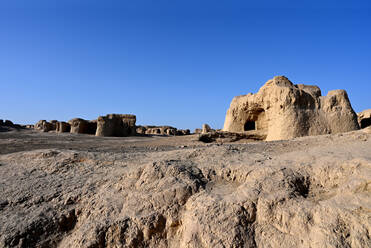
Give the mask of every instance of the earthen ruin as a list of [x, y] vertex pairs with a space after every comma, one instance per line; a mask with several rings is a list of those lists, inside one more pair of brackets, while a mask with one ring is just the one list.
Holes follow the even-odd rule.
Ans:
[[169, 136], [176, 135], [190, 135], [190, 129], [181, 130], [170, 126], [136, 126], [136, 116], [131, 114], [109, 114], [105, 116], [100, 116], [95, 120], [87, 120], [80, 118], [74, 118], [66, 122], [54, 120], [49, 122], [45, 120], [41, 120], [35, 124], [34, 129], [39, 131], [48, 132], [53, 132], [62, 133], [67, 132], [79, 134], [92, 134], [96, 136], [112, 136], [116, 137], [133, 136], [138, 134], [143, 135], [165, 135]]
[[56, 123], [56, 132], [59, 133], [70, 132], [71, 126], [69, 123], [61, 121], [60, 121]]
[[70, 133], [93, 134], [95, 134], [96, 131], [97, 123], [93, 121], [90, 121], [79, 118], [75, 118], [68, 121], [68, 122], [70, 125]]
[[360, 126], [360, 128], [365, 128], [369, 126], [371, 126], [371, 109], [366, 109], [368, 110], [365, 110], [357, 114], [358, 118], [358, 122]]
[[97, 126], [95, 135], [98, 136], [116, 136], [118, 137], [135, 135], [136, 133], [135, 122], [136, 124], [136, 117], [135, 115], [123, 114], [108, 114], [110, 115], [102, 116], [98, 117], [97, 122]]
[[39, 121], [34, 125], [34, 129], [40, 131], [44, 132], [48, 132], [52, 130], [53, 130], [53, 125], [49, 122], [45, 120], [41, 120]]
[[239, 133], [244, 132], [258, 133], [266, 137], [266, 140], [275, 140], [288, 139], [303, 136], [346, 132], [359, 129], [357, 120], [357, 116], [353, 110], [345, 90], [334, 90], [329, 92], [327, 96], [321, 96], [321, 91], [319, 87], [315, 86], [299, 84], [295, 85], [283, 76], [278, 76], [270, 80], [255, 94], [249, 93], [250, 94], [235, 97], [232, 101], [226, 115], [223, 131], [235, 132]]
[[188, 135], [190, 134], [190, 130], [188, 129], [182, 130], [184, 129], [178, 129], [174, 127], [170, 126], [151, 126], [147, 125], [145, 126], [137, 126], [136, 128], [136, 132], [139, 134], [144, 135], [166, 135], [171, 136], [178, 135], [176, 136], [183, 135]]

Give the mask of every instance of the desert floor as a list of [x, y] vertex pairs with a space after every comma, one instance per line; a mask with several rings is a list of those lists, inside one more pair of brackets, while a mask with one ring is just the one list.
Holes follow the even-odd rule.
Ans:
[[85, 135], [42, 133], [31, 130], [0, 132], [0, 247], [239, 247], [371, 247], [371, 128], [348, 133], [307, 137], [283, 141], [261, 142], [242, 140], [236, 143], [201, 143], [197, 135], [166, 137], [158, 136], [146, 137], [142, 136], [118, 138], [100, 137]]

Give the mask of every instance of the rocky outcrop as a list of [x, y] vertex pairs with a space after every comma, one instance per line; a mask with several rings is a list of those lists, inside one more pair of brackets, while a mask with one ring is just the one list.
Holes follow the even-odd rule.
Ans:
[[136, 117], [135, 115], [123, 114], [109, 114], [107, 115], [98, 117], [97, 122], [97, 127], [95, 135], [98, 136], [114, 136], [119, 137], [135, 135], [136, 133], [136, 127], [135, 125], [136, 121]]
[[60, 121], [59, 120], [56, 124], [56, 129], [57, 133], [59, 133], [70, 132], [71, 128], [70, 124], [66, 122]]
[[236, 132], [253, 132], [257, 131], [266, 133], [266, 140], [274, 140], [289, 139], [302, 136], [315, 135], [346, 132], [359, 129], [356, 115], [352, 108], [345, 90], [334, 90], [329, 92], [327, 96], [321, 96], [321, 90], [316, 86], [305, 85], [301, 84], [295, 85], [283, 76], [278, 76], [269, 81], [255, 94], [244, 95], [235, 97], [232, 101], [226, 115], [223, 131]]
[[369, 126], [371, 126], [371, 109], [366, 109], [368, 110], [365, 110], [357, 114], [358, 118], [358, 121], [360, 128], [365, 128]]
[[85, 120], [80, 118], [75, 118], [68, 121], [68, 122], [70, 125], [70, 133], [83, 134], [95, 134], [97, 127], [97, 126], [96, 122], [92, 121]]
[[55, 130], [53, 124], [45, 120], [41, 120], [39, 121], [34, 125], [34, 129], [40, 131], [44, 132], [48, 132], [54, 130]]

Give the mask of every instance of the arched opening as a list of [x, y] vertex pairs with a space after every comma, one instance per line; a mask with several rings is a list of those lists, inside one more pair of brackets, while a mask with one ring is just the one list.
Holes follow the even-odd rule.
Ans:
[[364, 118], [366, 119], [362, 119], [360, 123], [360, 127], [363, 128], [367, 128], [365, 127], [371, 126], [371, 118]]
[[244, 126], [244, 131], [256, 130], [256, 128], [255, 121], [247, 121]]

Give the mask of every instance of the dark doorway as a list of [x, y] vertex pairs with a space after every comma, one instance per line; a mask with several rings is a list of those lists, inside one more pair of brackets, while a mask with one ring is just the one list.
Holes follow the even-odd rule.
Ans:
[[371, 118], [364, 118], [366, 119], [362, 119], [360, 124], [361, 128], [365, 128], [369, 126], [371, 126]]
[[253, 121], [247, 121], [244, 126], [244, 131], [256, 130], [255, 129], [255, 122]]

